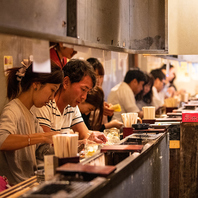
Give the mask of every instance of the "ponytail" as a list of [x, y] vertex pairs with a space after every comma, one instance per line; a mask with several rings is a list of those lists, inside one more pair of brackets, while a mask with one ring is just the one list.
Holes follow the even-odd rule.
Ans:
[[54, 64], [56, 63], [51, 63], [51, 73], [37, 73], [32, 71], [32, 66], [31, 62], [29, 67], [29, 65], [24, 65], [22, 62], [23, 66], [24, 67], [13, 68], [6, 70], [8, 74], [7, 81], [7, 96], [9, 100], [11, 100], [17, 97], [21, 92], [25, 92], [28, 91], [31, 86], [34, 82], [39, 82], [43, 85], [47, 84], [45, 83], [57, 84], [61, 84], [63, 81], [63, 73], [60, 67], [56, 65]]
[[20, 81], [17, 80], [16, 73], [20, 68], [21, 67], [16, 67], [18, 68], [14, 68], [6, 70], [7, 74], [8, 72], [7, 81], [7, 97], [10, 101], [11, 100], [17, 97], [20, 91]]

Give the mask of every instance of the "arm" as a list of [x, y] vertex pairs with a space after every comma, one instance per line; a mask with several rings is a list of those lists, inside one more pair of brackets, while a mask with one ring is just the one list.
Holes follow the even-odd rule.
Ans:
[[57, 134], [57, 132], [53, 132], [49, 133], [39, 133], [27, 135], [16, 135], [12, 134], [8, 135], [8, 136], [2, 144], [0, 148], [0, 150], [15, 150], [19, 149], [32, 145], [42, 143], [52, 143], [52, 136]]
[[113, 120], [105, 124], [105, 128], [107, 129], [115, 127], [119, 129], [123, 126], [123, 123], [117, 120]]
[[44, 132], [51, 132], [51, 131], [50, 127], [44, 126], [45, 125], [40, 125], [43, 129]]
[[79, 133], [79, 137], [80, 141], [82, 139], [87, 139], [89, 137], [88, 133], [89, 135], [89, 131], [84, 122], [80, 122], [82, 123], [75, 124], [75, 125], [70, 128], [72, 128], [74, 132], [78, 132]]
[[[73, 126], [72, 128], [74, 131], [75, 132], [79, 132], [79, 139], [86, 139], [94, 141], [98, 143], [105, 143], [107, 140], [106, 136], [103, 133], [95, 131], [94, 132], [89, 131], [84, 123], [85, 122], [80, 122], [82, 123], [79, 123]], [[91, 132], [91, 134], [89, 133]]]
[[110, 109], [111, 104], [109, 104], [106, 102], [104, 102], [103, 105], [103, 115], [112, 117], [114, 113], [114, 110]]

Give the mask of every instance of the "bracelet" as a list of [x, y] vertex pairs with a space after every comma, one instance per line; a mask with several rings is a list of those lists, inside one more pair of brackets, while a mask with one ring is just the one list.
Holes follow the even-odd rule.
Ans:
[[31, 139], [29, 135], [28, 136], [28, 145], [29, 147], [31, 143]]

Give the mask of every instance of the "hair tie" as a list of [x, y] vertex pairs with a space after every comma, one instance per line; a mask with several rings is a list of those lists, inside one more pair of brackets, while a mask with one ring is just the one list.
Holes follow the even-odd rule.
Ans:
[[25, 59], [21, 62], [22, 66], [16, 73], [18, 82], [19, 81], [23, 80], [22, 79], [25, 75], [25, 73], [27, 69], [32, 63], [33, 62], [28, 59]]

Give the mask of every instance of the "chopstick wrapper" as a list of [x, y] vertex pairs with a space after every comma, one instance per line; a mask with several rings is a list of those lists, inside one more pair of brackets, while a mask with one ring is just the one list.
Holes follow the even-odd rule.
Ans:
[[73, 157], [77, 156], [78, 146], [78, 135], [76, 134], [57, 134], [59, 135], [55, 135], [51, 138], [53, 138], [53, 142], [54, 146], [55, 156], [59, 157], [60, 158]]

